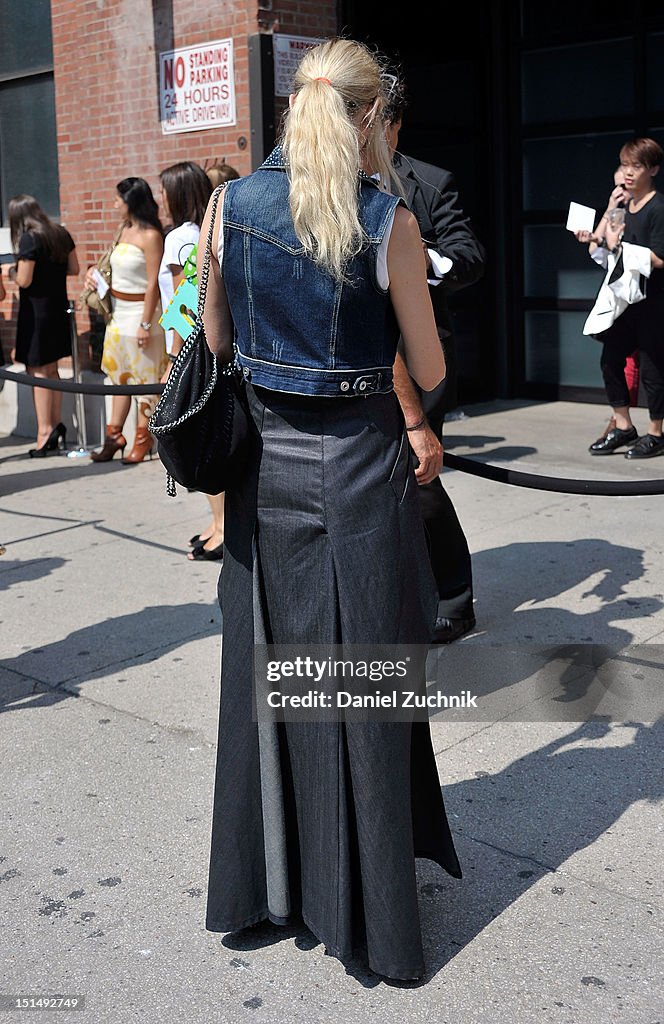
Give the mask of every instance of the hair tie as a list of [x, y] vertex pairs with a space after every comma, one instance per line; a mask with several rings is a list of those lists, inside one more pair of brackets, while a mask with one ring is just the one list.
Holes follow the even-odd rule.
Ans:
[[322, 81], [326, 83], [331, 86], [332, 85], [331, 81], [328, 78], [320, 76], [322, 77], [317, 77], [312, 80], [315, 81]]

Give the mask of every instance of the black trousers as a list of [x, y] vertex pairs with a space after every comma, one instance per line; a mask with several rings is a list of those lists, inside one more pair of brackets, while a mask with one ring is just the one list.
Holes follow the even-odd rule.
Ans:
[[640, 375], [647, 398], [650, 417], [654, 420], [664, 419], [664, 302], [658, 296], [657, 300], [647, 299], [625, 309], [612, 326], [598, 338], [604, 341], [601, 359], [601, 365], [608, 402], [612, 407], [617, 408], [630, 405], [629, 391], [625, 380], [624, 371], [627, 357], [637, 348], [640, 353]]
[[[473, 586], [471, 558], [466, 538], [452, 502], [442, 484], [439, 477], [430, 483], [419, 486], [418, 491], [429, 547], [429, 555], [439, 594], [438, 616], [469, 619], [473, 617]], [[419, 392], [422, 404], [432, 430], [442, 439], [445, 414], [444, 383], [432, 392]]]

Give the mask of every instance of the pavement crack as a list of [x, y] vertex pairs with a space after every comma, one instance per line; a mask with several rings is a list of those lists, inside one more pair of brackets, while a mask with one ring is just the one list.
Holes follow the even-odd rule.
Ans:
[[530, 864], [542, 871], [565, 878], [594, 890], [605, 893], [611, 896], [617, 896], [631, 903], [650, 909], [654, 908], [661, 909], [658, 903], [629, 894], [619, 888], [607, 886], [578, 875], [562, 867], [547, 863], [529, 854], [519, 853], [458, 829], [452, 829], [453, 833], [460, 839], [466, 839], [474, 843], [499, 853], [513, 860]]

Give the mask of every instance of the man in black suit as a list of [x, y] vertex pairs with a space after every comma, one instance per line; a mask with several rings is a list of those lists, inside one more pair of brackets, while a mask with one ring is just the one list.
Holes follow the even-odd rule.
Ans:
[[[395, 369], [395, 386], [406, 420], [411, 447], [422, 465], [442, 454], [442, 436], [445, 414], [456, 406], [456, 351], [452, 321], [447, 302], [448, 295], [477, 281], [484, 271], [485, 253], [460, 205], [458, 192], [452, 172], [413, 159], [399, 152], [397, 146], [405, 102], [405, 89], [398, 75], [384, 75], [386, 106], [383, 115], [387, 140], [394, 154], [394, 164], [403, 186], [406, 202], [418, 221], [425, 251], [433, 310], [447, 365], [447, 376], [440, 386], [431, 393], [422, 393], [409, 376], [402, 360], [398, 359]], [[472, 567], [468, 545], [453, 505], [437, 476], [432, 482], [420, 485], [419, 492], [429, 544], [430, 557], [439, 592], [439, 601], [435, 639], [439, 643], [449, 643], [469, 633], [476, 625], [473, 603]]]

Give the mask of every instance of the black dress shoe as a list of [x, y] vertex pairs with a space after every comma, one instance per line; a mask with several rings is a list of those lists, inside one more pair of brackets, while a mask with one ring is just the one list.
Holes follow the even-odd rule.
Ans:
[[475, 617], [465, 619], [442, 617], [436, 619], [433, 642], [437, 644], [447, 644], [455, 641], [475, 629], [476, 621]]
[[610, 430], [603, 436], [599, 438], [589, 446], [589, 452], [594, 455], [610, 454], [620, 447], [630, 444], [638, 439], [638, 434], [634, 426], [624, 430], [616, 427]]
[[625, 458], [630, 459], [640, 459], [653, 457], [659, 455], [664, 454], [664, 436], [660, 435], [653, 435], [649, 433], [638, 439], [637, 443], [625, 453]]

